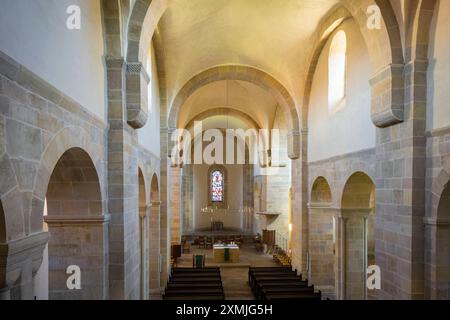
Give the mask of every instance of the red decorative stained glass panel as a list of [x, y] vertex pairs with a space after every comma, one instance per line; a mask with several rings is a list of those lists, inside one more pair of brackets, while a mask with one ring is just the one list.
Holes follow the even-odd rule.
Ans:
[[210, 176], [211, 181], [210, 185], [211, 197], [211, 202], [223, 202], [223, 195], [224, 183], [223, 174], [220, 170], [216, 170], [211, 173], [211, 178]]

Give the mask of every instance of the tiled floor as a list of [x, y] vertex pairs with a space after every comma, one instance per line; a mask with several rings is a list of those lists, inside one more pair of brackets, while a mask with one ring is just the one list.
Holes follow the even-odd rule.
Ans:
[[[253, 295], [248, 284], [248, 266], [277, 266], [270, 255], [258, 252], [254, 248], [253, 244], [245, 244], [241, 246], [240, 255], [240, 264], [221, 264], [221, 273], [225, 294], [227, 300], [250, 300], [254, 299]], [[192, 267], [192, 258], [193, 254], [206, 254], [206, 266], [215, 266], [212, 257], [213, 252], [212, 249], [200, 249], [195, 246], [192, 246], [190, 254], [184, 254], [178, 261], [178, 267]]]

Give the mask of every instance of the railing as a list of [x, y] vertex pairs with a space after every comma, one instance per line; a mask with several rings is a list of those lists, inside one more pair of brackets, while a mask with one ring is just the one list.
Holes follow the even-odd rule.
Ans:
[[289, 248], [289, 243], [288, 236], [278, 233], [276, 233], [276, 246], [283, 250], [286, 254], [288, 252]]

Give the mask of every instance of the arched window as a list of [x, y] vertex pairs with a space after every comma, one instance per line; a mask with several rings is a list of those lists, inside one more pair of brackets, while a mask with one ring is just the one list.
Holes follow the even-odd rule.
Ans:
[[328, 72], [329, 76], [328, 81], [328, 103], [330, 112], [336, 111], [344, 105], [346, 93], [346, 66], [347, 58], [346, 60], [347, 42], [345, 31], [340, 30], [333, 37], [330, 48], [328, 66]]
[[209, 205], [211, 206], [224, 207], [226, 203], [226, 193], [225, 187], [226, 175], [225, 168], [221, 166], [214, 166], [210, 168], [208, 177], [209, 181]]
[[214, 170], [211, 174], [211, 201], [215, 203], [219, 202], [219, 203], [223, 202], [223, 194], [224, 184], [223, 175], [222, 171], [218, 170]]

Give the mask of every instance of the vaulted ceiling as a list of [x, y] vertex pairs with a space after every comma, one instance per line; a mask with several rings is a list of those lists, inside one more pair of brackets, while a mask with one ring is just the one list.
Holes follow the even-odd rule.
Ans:
[[[296, 95], [302, 81], [311, 49], [309, 41], [321, 20], [339, 1], [334, 0], [172, 0], [158, 27], [164, 49], [165, 78], [170, 101], [189, 79], [202, 71], [215, 66], [228, 64], [249, 65], [260, 69], [271, 75], [284, 85], [292, 95]], [[211, 84], [199, 90], [203, 91], [186, 103], [188, 110], [180, 114], [181, 122], [189, 121], [193, 115], [213, 107], [225, 107], [224, 100], [232, 101], [230, 107], [240, 108], [264, 126], [271, 121], [270, 117], [274, 114], [277, 106], [274, 99], [268, 97], [264, 90], [257, 90], [242, 83], [233, 82], [235, 89], [227, 92], [233, 97], [224, 98], [226, 82], [221, 84]]]

